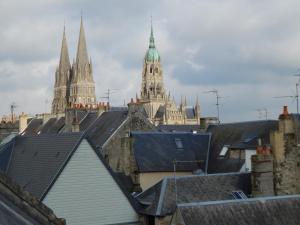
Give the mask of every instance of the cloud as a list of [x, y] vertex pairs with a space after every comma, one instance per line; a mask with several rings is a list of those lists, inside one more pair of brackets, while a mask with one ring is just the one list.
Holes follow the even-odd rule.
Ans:
[[[165, 85], [178, 102], [181, 95], [187, 96], [189, 104], [193, 105], [198, 94], [203, 116], [216, 115], [215, 96], [203, 92], [216, 88], [225, 98], [221, 99], [221, 120], [232, 121], [258, 119], [257, 108], [268, 108], [270, 118], [276, 118], [283, 104], [289, 105], [291, 110], [295, 112], [295, 103], [288, 99], [273, 99], [279, 95], [293, 95], [297, 78], [292, 76], [299, 69], [300, 55], [300, 30], [297, 20], [300, 10], [300, 2], [295, 0], [278, 1], [200, 0], [192, 0], [188, 2], [181, 0], [165, 0], [154, 3], [147, 1], [111, 1], [47, 0], [43, 1], [31, 0], [24, 2], [12, 0], [0, 2], [0, 95], [1, 101], [0, 114], [9, 113], [9, 104], [14, 101], [20, 106], [16, 110], [33, 114], [49, 110], [53, 92], [54, 73], [58, 62], [63, 27], [65, 22], [69, 50], [71, 61], [76, 55], [81, 9], [83, 14], [88, 50], [93, 62], [93, 69], [98, 99], [102, 101], [107, 89], [117, 89], [111, 96], [112, 104], [121, 105], [140, 91], [142, 63], [148, 44], [150, 29], [150, 16], [153, 16], [155, 42], [161, 57], [165, 75]], [[44, 103], [47, 98], [50, 103]]]

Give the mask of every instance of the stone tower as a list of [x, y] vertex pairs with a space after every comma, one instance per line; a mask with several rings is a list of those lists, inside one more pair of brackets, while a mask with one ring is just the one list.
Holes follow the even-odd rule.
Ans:
[[93, 79], [92, 68], [92, 64], [90, 59], [89, 61], [87, 50], [84, 30], [82, 18], [81, 19], [80, 30], [78, 44], [76, 60], [72, 66], [72, 76], [70, 82], [70, 92], [69, 103], [71, 106], [75, 104], [92, 105], [96, 103], [95, 84]]
[[65, 109], [68, 103], [69, 87], [69, 81], [71, 73], [71, 67], [70, 63], [68, 50], [66, 38], [65, 29], [64, 27], [60, 57], [59, 64], [56, 70], [55, 75], [54, 96], [52, 104], [52, 114], [57, 114], [66, 112], [65, 111]]
[[152, 104], [145, 105], [145, 108], [150, 118], [153, 118], [159, 107], [159, 106], [164, 104], [167, 99], [165, 92], [163, 80], [163, 70], [161, 64], [160, 56], [155, 46], [152, 23], [151, 25], [151, 29], [149, 47], [145, 55], [144, 59], [142, 75], [142, 80], [140, 96], [142, 101], [145, 102], [149, 101]]

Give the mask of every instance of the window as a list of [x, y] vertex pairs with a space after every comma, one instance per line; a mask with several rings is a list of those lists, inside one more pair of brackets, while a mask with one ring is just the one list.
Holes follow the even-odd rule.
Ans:
[[175, 138], [176, 149], [177, 148], [179, 150], [183, 150], [183, 146], [182, 142], [180, 138]]
[[244, 191], [232, 191], [232, 194], [235, 199], [247, 199], [247, 195], [246, 197], [245, 193], [242, 192]]
[[219, 155], [219, 156], [224, 157], [226, 154], [228, 150], [228, 146], [226, 145], [224, 145]]

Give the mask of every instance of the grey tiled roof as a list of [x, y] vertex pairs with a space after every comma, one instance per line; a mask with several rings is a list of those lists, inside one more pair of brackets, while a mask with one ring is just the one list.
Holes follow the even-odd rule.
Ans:
[[221, 224], [244, 225], [295, 225], [300, 223], [300, 196], [285, 196], [263, 198], [229, 201], [183, 204], [179, 204], [178, 211], [183, 220], [183, 225], [202, 225]]
[[165, 114], [165, 106], [161, 105], [160, 105], [155, 115], [155, 118], [159, 119], [163, 118], [163, 117]]
[[[65, 133], [53, 135], [44, 134], [29, 136], [19, 136], [12, 140], [9, 150], [12, 154], [7, 171], [7, 175], [11, 178], [25, 190], [31, 193], [36, 197], [41, 200], [43, 199], [74, 152], [76, 151], [77, 147], [84, 137], [83, 133]], [[127, 183], [124, 181], [125, 177], [121, 178], [113, 172], [105, 162], [99, 151], [95, 151], [100, 160], [113, 178], [136, 211], [139, 207], [139, 204], [133, 199], [128, 191]], [[0, 156], [0, 163], [1, 161], [1, 154]]]
[[177, 204], [183, 203], [200, 202], [221, 200], [234, 199], [233, 195], [231, 193], [232, 191], [241, 190], [248, 196], [251, 192], [251, 173], [229, 173], [227, 174], [195, 175], [185, 176], [180, 176], [176, 177], [176, 188], [177, 192], [175, 192], [174, 177], [166, 177], [161, 181], [136, 197], [139, 202], [145, 206], [140, 212], [143, 214], [161, 216], [170, 215], [176, 210], [175, 193], [177, 193]]
[[86, 132], [85, 136], [96, 149], [100, 149], [103, 145], [120, 126], [127, 118], [128, 112], [126, 111], [108, 111], [103, 113], [102, 112], [101, 116], [96, 119]]
[[53, 211], [46, 206], [29, 193], [25, 193], [20, 187], [11, 181], [4, 173], [0, 172], [0, 224], [7, 225], [26, 225], [30, 224], [35, 225], [65, 225], [65, 220], [57, 218], [54, 214]]
[[11, 147], [12, 154], [10, 162], [7, 169], [7, 175], [13, 179], [17, 183], [25, 190], [28, 191], [38, 198], [41, 199], [46, 192], [49, 186], [55, 178], [58, 172], [63, 166], [72, 152], [75, 148], [81, 139], [82, 133], [66, 133], [68, 134], [50, 135], [49, 134], [30, 136], [19, 136], [11, 141], [15, 143]]
[[210, 125], [206, 131], [212, 134], [210, 151], [209, 154], [208, 173], [227, 172], [235, 172], [239, 171], [244, 162], [241, 160], [239, 164], [240, 166], [233, 167], [226, 161], [229, 159], [218, 160], [219, 156], [222, 149], [224, 145], [228, 145], [232, 148], [249, 149], [256, 149], [258, 137], [262, 140], [262, 144], [270, 144], [269, 135], [270, 131], [278, 129], [278, 121], [274, 120], [268, 120], [266, 121], [254, 121], [234, 123], [215, 125]]
[[195, 134], [188, 132], [139, 132], [130, 132], [133, 139], [133, 147], [134, 155], [138, 169], [138, 171], [142, 172], [165, 171], [173, 171], [173, 161], [202, 161], [198, 163], [194, 162], [184, 163], [177, 163], [177, 171], [192, 171], [200, 168], [205, 171], [208, 148], [210, 139], [210, 134]]
[[43, 120], [41, 119], [33, 118], [35, 119], [31, 119], [28, 125], [24, 131], [21, 133], [28, 135], [37, 134], [37, 133], [42, 125], [43, 124]]

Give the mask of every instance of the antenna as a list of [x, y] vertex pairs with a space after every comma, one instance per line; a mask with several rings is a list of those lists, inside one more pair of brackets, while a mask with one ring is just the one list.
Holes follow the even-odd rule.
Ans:
[[217, 116], [218, 124], [220, 124], [220, 119], [219, 104], [220, 106], [219, 101], [219, 99], [222, 98], [219, 94], [217, 89], [212, 89], [214, 90], [207, 91], [203, 93], [212, 93], [216, 95], [216, 102], [217, 112]]
[[267, 108], [262, 108], [255, 110], [258, 111], [259, 115], [259, 119], [260, 118], [264, 115], [262, 115], [264, 111], [265, 116], [265, 120], [268, 120], [268, 112]]
[[11, 120], [13, 124], [14, 121], [14, 110], [15, 110], [17, 106], [16, 103], [12, 102], [14, 103], [11, 103], [10, 107], [11, 113]]
[[106, 99], [108, 104], [110, 104], [110, 100], [111, 94], [117, 93], [120, 89], [107, 89], [107, 92], [105, 92], [105, 96], [99, 98]]
[[292, 98], [293, 100], [296, 99], [296, 103], [297, 115], [299, 112], [299, 94], [298, 87], [299, 89], [299, 84], [297, 81], [296, 86], [296, 94], [294, 95], [280, 96], [276, 96], [272, 98]]

